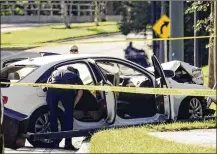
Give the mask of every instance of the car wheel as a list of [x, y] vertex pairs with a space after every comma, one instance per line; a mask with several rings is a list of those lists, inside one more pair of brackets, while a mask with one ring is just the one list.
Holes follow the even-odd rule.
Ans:
[[[35, 133], [46, 133], [51, 132], [50, 124], [49, 119], [49, 111], [47, 107], [42, 107], [34, 112], [30, 118], [29, 124], [28, 127], [28, 132]], [[36, 147], [49, 148], [53, 146], [53, 140], [51, 139], [46, 139], [38, 141], [33, 140], [29, 139], [27, 139], [32, 146]], [[59, 131], [63, 130], [63, 119], [62, 112], [60, 111], [58, 111], [58, 129]], [[56, 143], [60, 143], [62, 139], [58, 139], [60, 140], [56, 140]]]
[[198, 98], [192, 98], [189, 103], [189, 108], [188, 113], [189, 111], [189, 117], [190, 119], [195, 118], [202, 118], [203, 116], [203, 108], [201, 102]]
[[179, 119], [189, 119], [202, 118], [203, 116], [203, 107], [200, 99], [195, 97], [191, 98], [187, 98], [180, 107]]

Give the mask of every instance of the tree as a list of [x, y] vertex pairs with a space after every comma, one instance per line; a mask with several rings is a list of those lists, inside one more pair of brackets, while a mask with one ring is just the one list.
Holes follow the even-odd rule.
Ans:
[[68, 29], [71, 28], [70, 25], [70, 16], [68, 14], [67, 4], [65, 0], [61, 0], [61, 4], [62, 14], [63, 21], [67, 29], [68, 27]]
[[149, 18], [151, 14], [150, 13], [150, 2], [146, 1], [134, 1], [132, 2], [123, 2], [121, 11], [122, 13], [122, 21], [120, 25], [120, 31], [125, 35], [129, 34], [131, 32], [135, 32], [137, 33], [145, 30], [147, 25], [151, 23], [150, 18]]
[[[201, 12], [205, 11], [205, 12], [209, 9], [211, 10], [209, 15], [204, 17], [203, 19], [198, 20], [196, 25], [194, 25], [194, 28], [196, 28], [198, 32], [199, 31], [204, 28], [205, 28], [206, 31], [209, 32], [210, 35], [213, 35], [214, 33], [214, 17], [213, 19], [214, 13], [214, 2], [212, 1], [196, 1], [198, 2], [193, 2], [190, 7], [186, 10], [186, 13], [190, 13], [190, 14], [194, 12], [195, 11]], [[216, 73], [213, 73], [215, 69], [216, 70], [214, 63], [215, 64], [216, 59], [214, 59], [214, 51], [213, 44], [214, 40], [215, 39], [211, 38], [209, 39], [209, 43], [207, 47], [209, 47], [209, 59], [208, 63], [209, 67], [209, 81], [208, 85], [211, 89], [213, 87], [216, 81]]]
[[94, 13], [95, 13], [94, 17], [95, 25], [98, 26], [99, 26], [99, 23], [98, 23], [100, 20], [100, 2], [98, 1], [94, 1], [94, 9], [95, 7]]

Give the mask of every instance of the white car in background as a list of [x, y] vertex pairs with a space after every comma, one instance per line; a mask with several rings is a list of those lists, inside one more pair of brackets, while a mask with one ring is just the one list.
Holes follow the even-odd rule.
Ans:
[[[174, 76], [174, 72], [170, 70], [164, 71], [155, 56], [152, 57], [153, 66], [155, 71], [149, 71], [145, 68], [137, 64], [127, 60], [113, 57], [98, 55], [93, 55], [77, 54], [75, 55], [55, 55], [23, 60], [12, 63], [8, 64], [4, 63], [5, 67], [1, 71], [1, 77], [7, 78], [19, 83], [46, 83], [47, 79], [55, 69], [61, 69], [62, 67], [71, 66], [79, 70], [79, 73], [84, 85], [120, 86], [125, 87], [131, 86], [138, 87], [163, 88], [208, 89], [210, 88], [198, 84], [180, 83], [172, 79]], [[83, 130], [113, 126], [125, 126], [149, 123], [154, 122], [160, 122], [170, 120], [198, 118], [210, 115], [214, 112], [207, 108], [207, 103], [205, 97], [189, 96], [154, 95], [146, 94], [139, 94], [119, 92], [112, 92], [94, 91], [95, 95], [88, 91], [88, 95], [83, 96], [87, 101], [86, 103], [91, 100], [98, 106], [97, 112], [100, 116], [95, 117], [88, 116], [79, 117], [74, 113], [74, 130]], [[9, 98], [5, 108], [9, 109], [11, 114], [21, 113], [25, 118], [28, 117], [29, 121], [28, 132], [35, 133], [45, 133], [50, 131], [48, 116], [49, 112], [47, 107], [46, 98], [46, 94], [41, 87], [29, 86], [23, 86], [15, 85], [2, 90], [3, 95]], [[52, 140], [48, 140], [38, 141], [29, 139], [29, 142], [34, 146], [44, 147], [52, 144]], [[59, 130], [62, 130], [63, 125], [63, 108], [60, 102], [58, 114]], [[76, 107], [74, 112], [76, 113]]]

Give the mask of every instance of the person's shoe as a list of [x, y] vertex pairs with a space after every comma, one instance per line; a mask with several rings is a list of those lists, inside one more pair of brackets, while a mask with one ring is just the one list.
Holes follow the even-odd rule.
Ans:
[[68, 150], [72, 150], [75, 151], [79, 150], [79, 149], [70, 144], [71, 145], [65, 145], [64, 149]]

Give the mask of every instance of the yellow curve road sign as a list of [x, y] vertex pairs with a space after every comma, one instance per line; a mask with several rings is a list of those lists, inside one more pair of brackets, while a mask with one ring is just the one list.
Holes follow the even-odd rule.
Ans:
[[168, 38], [170, 35], [170, 19], [165, 15], [164, 15], [154, 24], [153, 29], [161, 38]]

